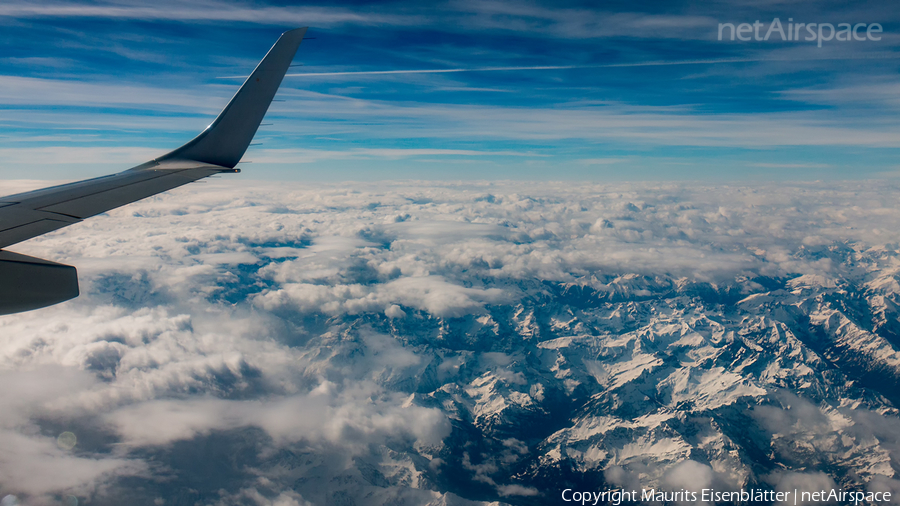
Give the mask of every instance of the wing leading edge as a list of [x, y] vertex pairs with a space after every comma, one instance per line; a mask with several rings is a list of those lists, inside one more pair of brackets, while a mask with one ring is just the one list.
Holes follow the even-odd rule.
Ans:
[[[39, 308], [77, 296], [77, 279], [73, 292], [74, 268], [3, 251], [6, 247], [81, 221], [87, 218], [206, 177], [225, 172], [240, 172], [235, 167], [244, 154], [255, 134], [308, 28], [299, 28], [283, 33], [227, 105], [212, 123], [192, 140], [167, 154], [128, 170], [116, 174], [42, 189], [0, 198], [0, 315]], [[51, 281], [63, 267], [73, 270], [67, 275], [64, 290]], [[28, 294], [28, 303], [18, 300]]]

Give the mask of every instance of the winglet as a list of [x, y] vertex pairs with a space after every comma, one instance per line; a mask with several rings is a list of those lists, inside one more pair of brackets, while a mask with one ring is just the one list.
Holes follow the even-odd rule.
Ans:
[[211, 125], [192, 140], [173, 151], [156, 159], [157, 162], [168, 160], [192, 160], [232, 168], [240, 161], [256, 132], [293, 59], [296, 52], [308, 28], [299, 28], [284, 32]]

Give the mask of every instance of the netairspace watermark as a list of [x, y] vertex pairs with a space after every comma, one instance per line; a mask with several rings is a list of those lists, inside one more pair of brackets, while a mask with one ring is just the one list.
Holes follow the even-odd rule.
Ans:
[[880, 41], [883, 28], [880, 23], [838, 23], [836, 27], [833, 23], [794, 23], [793, 18], [789, 18], [787, 23], [783, 25], [779, 18], [774, 18], [772, 22], [767, 24], [757, 20], [753, 23], [718, 23], [718, 40], [763, 41], [775, 40], [788, 41], [817, 41], [817, 45], [821, 48], [824, 42], [832, 40], [846, 42]]
[[561, 496], [563, 502], [584, 505], [607, 504], [617, 506], [621, 504], [694, 502], [695, 503], [766, 503], [779, 502], [785, 504], [836, 503], [857, 506], [865, 504], [890, 503], [892, 492], [857, 491], [837, 489], [813, 491], [805, 491], [796, 489], [792, 491], [776, 491], [764, 489], [743, 489], [735, 491], [723, 491], [714, 489], [667, 491], [643, 488], [639, 490], [616, 489], [600, 491], [578, 491], [571, 489], [563, 490]]

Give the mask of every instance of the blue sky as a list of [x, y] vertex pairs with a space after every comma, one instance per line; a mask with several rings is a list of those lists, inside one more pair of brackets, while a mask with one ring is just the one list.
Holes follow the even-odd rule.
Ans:
[[[900, 11], [893, 2], [709, 2], [604, 3], [503, 1], [322, 3], [205, 1], [201, 2], [41, 2], [10, 0], [0, 6], [0, 168], [4, 179], [79, 179], [125, 169], [177, 147], [203, 129], [227, 101], [252, 68], [284, 29], [311, 26], [292, 70], [255, 141], [245, 157], [245, 178], [290, 180], [477, 179], [576, 180], [775, 180], [860, 179], [891, 177], [900, 169], [900, 54]], [[782, 41], [777, 34], [767, 41], [717, 41], [719, 23], [764, 23], [763, 32], [775, 17], [783, 23], [879, 23], [878, 41]], [[530, 67], [575, 67], [438, 73], [352, 74], [372, 71]]]

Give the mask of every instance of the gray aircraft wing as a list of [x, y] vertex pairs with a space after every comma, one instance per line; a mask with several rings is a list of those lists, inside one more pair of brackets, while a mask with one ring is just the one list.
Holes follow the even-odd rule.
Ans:
[[0, 198], [0, 315], [39, 308], [78, 296], [77, 275], [72, 267], [5, 251], [6, 247], [75, 223], [104, 212], [215, 174], [240, 171], [235, 168], [251, 142], [308, 28], [300, 28], [284, 32], [227, 105], [212, 123], [191, 141], [160, 157], [128, 170], [112, 175], [56, 186]]

